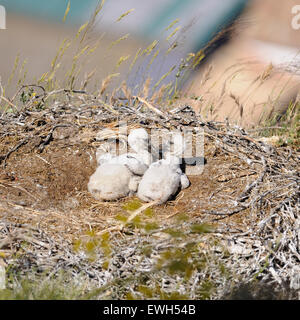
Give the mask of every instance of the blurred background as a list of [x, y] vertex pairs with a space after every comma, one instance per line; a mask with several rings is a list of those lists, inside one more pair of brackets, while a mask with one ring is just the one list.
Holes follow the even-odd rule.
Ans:
[[[150, 1], [130, 0], [106, 0], [86, 43], [91, 46], [98, 41], [98, 45], [94, 52], [83, 62], [78, 84], [92, 74], [94, 79], [89, 82], [87, 90], [97, 89], [103, 79], [112, 73], [121, 72], [131, 88], [138, 87], [150, 76], [154, 85], [165, 73], [169, 73], [160, 84], [176, 80], [179, 65], [187, 54], [204, 48], [205, 57], [201, 63], [181, 85], [186, 96], [177, 103], [189, 103], [199, 112], [210, 118], [222, 120], [226, 117], [244, 124], [257, 124], [262, 118], [262, 112], [266, 109], [271, 112], [284, 110], [292, 99], [296, 99], [299, 89], [299, 64], [298, 52], [300, 45], [300, 30], [293, 30], [291, 23], [293, 16], [291, 11], [298, 1], [288, 0], [282, 2], [270, 0], [154, 0]], [[0, 30], [0, 74], [3, 86], [9, 82], [5, 92], [8, 97], [13, 94], [21, 76], [26, 84], [33, 83], [49, 70], [51, 63], [64, 39], [71, 39], [75, 37], [79, 27], [90, 18], [99, 2], [95, 0], [71, 0], [65, 23], [63, 20], [69, 1], [57, 0], [46, 2], [35, 0], [0, 0], [0, 4], [6, 8], [6, 30]], [[159, 40], [152, 52], [133, 71], [128, 70], [139, 48], [147, 48], [155, 40]], [[67, 49], [57, 76], [63, 78], [66, 72], [72, 65], [72, 51]], [[161, 50], [149, 68], [149, 65], [157, 49]], [[127, 58], [126, 63], [118, 64], [121, 56]], [[260, 83], [256, 83], [260, 75]], [[177, 66], [170, 72], [172, 66]]]

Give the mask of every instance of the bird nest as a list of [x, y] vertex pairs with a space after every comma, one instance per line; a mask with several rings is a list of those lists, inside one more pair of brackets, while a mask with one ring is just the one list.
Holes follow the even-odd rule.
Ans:
[[[254, 281], [272, 286], [272, 292], [278, 292], [289, 298], [299, 298], [300, 282], [299, 152], [289, 147], [278, 148], [259, 141], [240, 128], [226, 123], [202, 121], [189, 107], [185, 106], [170, 110], [163, 110], [141, 98], [118, 94], [108, 103], [81, 92], [61, 90], [50, 93], [44, 92], [27, 101], [25, 107], [12, 112], [2, 113], [0, 120], [0, 251], [3, 262], [23, 274], [45, 271], [53, 275], [62, 270], [69, 270], [74, 278], [79, 273], [88, 279], [89, 285], [104, 288], [98, 298], [124, 299], [129, 296], [136, 298], [164, 298], [177, 296], [192, 299], [206, 298], [217, 299], [227, 296], [239, 283], [250, 284]], [[204, 166], [202, 174], [190, 176], [191, 186], [163, 205], [145, 206], [134, 198], [127, 198], [112, 202], [98, 202], [87, 192], [87, 183], [96, 166], [96, 150], [102, 142], [95, 137], [106, 128], [117, 132], [121, 121], [126, 121], [129, 129], [134, 128], [178, 130], [202, 128], [204, 136]], [[149, 293], [144, 287], [154, 289]], [[48, 107], [42, 106], [48, 100]]]

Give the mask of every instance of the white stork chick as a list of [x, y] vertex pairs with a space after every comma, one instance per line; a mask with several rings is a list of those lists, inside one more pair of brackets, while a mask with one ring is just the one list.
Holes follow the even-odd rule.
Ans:
[[[164, 146], [163, 154], [165, 159], [152, 163], [149, 168], [145, 173], [139, 185], [137, 194], [140, 199], [147, 202], [156, 201], [161, 204], [164, 203], [174, 196], [179, 190], [187, 188], [190, 184], [188, 177], [184, 174], [180, 168], [180, 157], [182, 156], [186, 146], [185, 142], [180, 132], [172, 133], [170, 145]], [[173, 150], [171, 150], [171, 145], [173, 146]]]
[[152, 158], [148, 151], [148, 135], [146, 130], [142, 129], [133, 129], [128, 136], [128, 142], [130, 146], [136, 153], [127, 153], [114, 157], [109, 153], [105, 153], [97, 156], [97, 161], [99, 166], [94, 174], [90, 178], [88, 185], [88, 189], [96, 199], [107, 200], [115, 200], [132, 194], [136, 192], [142, 176], [148, 168]]
[[136, 178], [135, 178], [133, 173], [124, 165], [116, 164], [112, 164], [108, 162], [103, 164], [99, 166], [94, 174], [90, 178], [88, 185], [88, 191], [98, 200], [116, 200], [120, 198], [128, 196], [132, 192], [136, 192], [137, 187], [135, 182]]
[[136, 175], [143, 175], [152, 161], [151, 155], [148, 151], [149, 147], [148, 134], [146, 130], [142, 128], [137, 129], [132, 129], [128, 137], [128, 143], [135, 153], [125, 153], [118, 156], [113, 155], [109, 152], [103, 153], [103, 148], [99, 148], [96, 153], [96, 156], [98, 165], [101, 165], [105, 163], [111, 163], [125, 165]]
[[149, 168], [145, 173], [139, 185], [137, 195], [141, 200], [148, 202], [152, 201], [156, 201], [160, 204], [164, 203], [177, 193], [180, 189], [185, 188], [189, 186], [189, 181], [186, 175], [181, 171], [180, 166], [180, 159], [177, 157], [168, 155], [167, 159], [160, 160], [151, 164]]
[[149, 138], [148, 134], [146, 130], [142, 128], [137, 128], [139, 129], [132, 129], [128, 137], [128, 143], [129, 145], [135, 153], [135, 157], [139, 160], [141, 161], [148, 166], [152, 163], [153, 159], [151, 154], [149, 151], [150, 149]]
[[[181, 161], [180, 163], [180, 159], [182, 159], [184, 154], [183, 154], [186, 148], [186, 144], [182, 135], [180, 132], [174, 132], [176, 133], [172, 133], [171, 139], [171, 143], [173, 146], [173, 150], [171, 150], [171, 148], [167, 146], [167, 150], [164, 151], [164, 155], [165, 159], [177, 164], [180, 168]], [[181, 184], [181, 189], [185, 189], [189, 187], [190, 183], [189, 179], [185, 173], [181, 172], [181, 178], [180, 176]]]

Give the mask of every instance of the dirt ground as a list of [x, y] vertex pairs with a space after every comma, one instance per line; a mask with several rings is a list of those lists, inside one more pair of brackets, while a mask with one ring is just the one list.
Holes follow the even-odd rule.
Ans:
[[[74, 232], [83, 232], [90, 227], [100, 230], [103, 226], [98, 222], [107, 220], [122, 212], [122, 205], [131, 199], [126, 198], [116, 202], [99, 202], [92, 198], [86, 189], [89, 178], [96, 169], [95, 153], [97, 144], [94, 140], [97, 130], [77, 130], [73, 128], [58, 128], [55, 132], [54, 140], [41, 153], [35, 150], [41, 139], [37, 137], [33, 139], [13, 153], [6, 161], [5, 168], [1, 170], [0, 187], [1, 203], [9, 207], [30, 212], [35, 217], [43, 218], [38, 222], [43, 224], [47, 221], [47, 230], [52, 224], [53, 229], [60, 219], [77, 221]], [[154, 209], [156, 216], [164, 219], [184, 213], [191, 217], [200, 215], [204, 211], [221, 209], [224, 204], [215, 203], [215, 199], [221, 197], [224, 201], [228, 195], [235, 196], [241, 192], [245, 185], [258, 176], [250, 172], [239, 160], [234, 157], [219, 154], [218, 149], [206, 142], [205, 149], [205, 164], [203, 174], [196, 176], [190, 176], [191, 186], [187, 189], [179, 193], [176, 199], [164, 205], [156, 206]], [[0, 155], [6, 154], [18, 142], [15, 137], [8, 136], [1, 139]], [[21, 214], [19, 223], [29, 222], [31, 216]], [[226, 167], [231, 168], [232, 176], [227, 177], [223, 174]], [[91, 223], [91, 217], [95, 224]], [[71, 227], [67, 223], [65, 227]]]

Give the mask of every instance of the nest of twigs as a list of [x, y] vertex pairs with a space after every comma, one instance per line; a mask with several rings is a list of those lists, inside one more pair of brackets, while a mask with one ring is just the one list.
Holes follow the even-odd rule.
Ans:
[[[271, 286], [270, 297], [299, 299], [300, 279], [299, 152], [289, 147], [276, 148], [248, 135], [242, 128], [225, 123], [203, 121], [187, 106], [170, 109], [158, 107], [142, 98], [132, 96], [126, 91], [116, 91], [113, 97], [106, 101], [83, 92], [64, 90], [47, 93], [44, 88], [32, 86], [19, 91], [21, 106], [9, 100], [8, 105], [14, 112], [2, 112], [0, 119], [0, 250], [3, 263], [19, 273], [28, 275], [43, 271], [53, 275], [62, 270], [70, 272], [74, 277], [79, 274], [87, 278], [90, 287], [103, 288], [98, 298], [125, 299], [129, 294], [135, 298], [165, 298], [177, 292], [180, 297], [192, 299], [208, 298], [217, 299], [227, 297], [241, 283], [252, 286], [253, 282]], [[143, 216], [143, 210], [138, 211], [139, 217], [127, 206], [129, 198], [116, 202], [96, 202], [87, 192], [86, 184], [96, 165], [95, 151], [100, 142], [95, 139], [97, 133], [106, 128], [117, 130], [120, 121], [126, 120], [129, 128], [136, 127], [185, 130], [188, 126], [197, 134], [200, 127], [204, 133], [204, 169], [202, 175], [190, 177], [191, 187], [166, 204], [152, 207], [152, 215]], [[133, 215], [140, 220], [120, 221], [120, 213]], [[23, 94], [30, 88], [42, 92], [27, 97]], [[92, 240], [95, 245], [88, 253], [85, 249]], [[262, 297], [254, 290], [251, 294], [253, 298]], [[143, 286], [154, 289], [150, 292], [142, 291]], [[157, 222], [154, 228], [148, 228], [153, 221]], [[176, 268], [170, 268], [176, 262], [180, 265]]]

